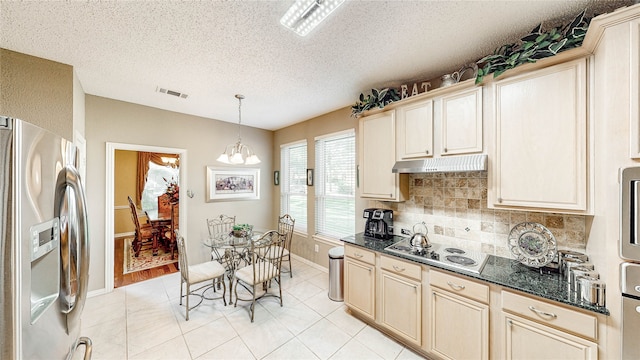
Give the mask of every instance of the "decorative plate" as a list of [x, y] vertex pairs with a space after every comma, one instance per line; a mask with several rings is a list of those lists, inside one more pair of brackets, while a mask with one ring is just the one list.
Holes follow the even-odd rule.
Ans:
[[509, 247], [511, 252], [517, 259], [521, 263], [528, 266], [538, 268], [542, 267], [549, 263], [554, 259], [557, 252], [557, 243], [555, 237], [546, 227], [541, 224], [533, 222], [523, 222], [513, 227], [510, 232], [508, 239]]

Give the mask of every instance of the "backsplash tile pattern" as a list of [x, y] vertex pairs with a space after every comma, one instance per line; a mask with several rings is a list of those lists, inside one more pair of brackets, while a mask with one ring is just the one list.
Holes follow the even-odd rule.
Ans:
[[412, 230], [414, 224], [424, 221], [429, 231], [428, 235], [431, 241], [440, 243], [455, 244], [493, 255], [512, 258], [507, 241], [509, 232], [516, 224], [527, 221], [541, 223], [551, 231], [557, 240], [559, 249], [571, 249], [584, 252], [586, 246], [587, 216], [547, 213], [488, 209], [487, 204], [487, 171], [481, 172], [462, 172], [415, 174], [410, 174], [410, 199], [403, 203], [396, 203], [377, 201], [370, 201], [369, 206], [394, 210], [394, 223], [395, 233], [399, 235], [402, 228]]

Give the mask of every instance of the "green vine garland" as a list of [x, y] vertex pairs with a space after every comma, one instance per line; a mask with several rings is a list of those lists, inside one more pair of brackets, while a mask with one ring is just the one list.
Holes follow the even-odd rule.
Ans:
[[[478, 69], [475, 84], [481, 83], [484, 77], [491, 74], [496, 78], [506, 71], [524, 63], [532, 63], [540, 59], [552, 56], [569, 49], [581, 46], [592, 18], [586, 16], [586, 9], [569, 23], [560, 27], [553, 28], [545, 32], [542, 31], [542, 23], [538, 24], [531, 32], [515, 43], [504, 45], [495, 50], [493, 54], [487, 55], [476, 62]], [[375, 108], [382, 108], [392, 102], [400, 100], [400, 94], [397, 88], [386, 88], [381, 90], [371, 88], [371, 94], [366, 96], [361, 92], [359, 99], [352, 107], [352, 112], [351, 116], [356, 117], [368, 110]]]

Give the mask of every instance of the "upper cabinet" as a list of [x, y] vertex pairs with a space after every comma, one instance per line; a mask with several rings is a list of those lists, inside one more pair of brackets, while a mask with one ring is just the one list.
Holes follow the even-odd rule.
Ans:
[[361, 197], [390, 201], [403, 201], [408, 195], [408, 176], [404, 174], [397, 174], [392, 172], [396, 157], [395, 132], [396, 128], [395, 117], [395, 110], [391, 110], [363, 117], [359, 121], [359, 131], [360, 135], [359, 148], [359, 188]]
[[396, 110], [398, 119], [397, 128], [397, 160], [406, 160], [419, 158], [476, 153], [483, 151], [483, 134], [482, 87], [476, 87], [471, 81], [464, 84], [459, 84], [454, 87], [434, 90], [429, 97], [397, 106]]
[[630, 107], [630, 157], [636, 159], [640, 159], [640, 105], [638, 99], [640, 99], [640, 20], [630, 21], [630, 26], [629, 49], [631, 53], [629, 71], [630, 69], [630, 99], [637, 99], [634, 101], [629, 101]]
[[442, 141], [441, 150], [441, 155], [452, 155], [482, 152], [482, 138], [483, 134], [482, 129], [482, 87], [475, 87], [468, 90], [450, 94], [442, 97], [440, 100], [441, 106], [441, 137]]
[[433, 99], [428, 99], [397, 107], [397, 111], [398, 116], [397, 131], [397, 145], [398, 159], [401, 160], [431, 156], [433, 155]]
[[493, 167], [490, 172], [490, 182], [488, 197], [488, 206], [494, 208], [526, 208], [547, 211], [584, 214], [589, 212], [588, 140], [587, 97], [587, 59], [579, 59], [499, 81], [492, 84], [494, 104], [495, 129], [494, 148], [490, 157], [493, 161]]

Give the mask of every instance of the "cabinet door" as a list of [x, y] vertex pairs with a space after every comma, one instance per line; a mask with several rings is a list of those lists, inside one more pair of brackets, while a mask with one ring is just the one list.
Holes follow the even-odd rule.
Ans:
[[587, 211], [588, 182], [587, 157], [586, 72], [586, 59], [580, 59], [494, 83], [496, 124], [495, 163], [493, 187], [488, 203], [496, 207], [520, 207], [555, 210], [566, 210], [579, 213]]
[[397, 132], [397, 156], [399, 160], [424, 157], [433, 156], [433, 101], [429, 99], [397, 108], [398, 119]]
[[400, 201], [398, 188], [399, 178], [398, 174], [391, 173], [395, 162], [395, 111], [385, 112], [361, 118], [360, 123], [360, 167], [361, 173], [359, 179], [360, 185], [361, 197], [373, 198], [394, 201]]
[[489, 345], [489, 324], [488, 320], [489, 310], [487, 305], [472, 300], [466, 299], [432, 287], [432, 300], [429, 320], [430, 324], [430, 339], [429, 350], [441, 357], [447, 359], [488, 359]]
[[375, 318], [375, 270], [374, 266], [349, 259], [345, 259], [344, 266], [344, 278], [345, 282], [344, 286], [345, 292], [344, 300], [346, 305], [356, 310], [362, 314], [373, 319]]
[[597, 359], [597, 344], [586, 340], [531, 321], [526, 320], [503, 312], [502, 314], [504, 330], [504, 339], [505, 359], [534, 359], [593, 360]]
[[630, 38], [629, 49], [631, 53], [630, 60], [630, 99], [632, 99], [629, 104], [630, 106], [630, 157], [636, 159], [640, 158], [640, 105], [638, 100], [640, 97], [640, 20], [630, 21]]
[[482, 141], [482, 87], [477, 87], [466, 91], [456, 93], [448, 96], [444, 96], [441, 100], [442, 108], [442, 144], [441, 155], [450, 155], [482, 152], [483, 148]]
[[390, 329], [403, 338], [419, 346], [421, 345], [421, 329], [422, 325], [421, 320], [421, 294], [422, 288], [420, 283], [403, 277], [384, 270], [382, 270], [380, 283], [381, 287], [382, 300], [380, 321], [386, 327]]

